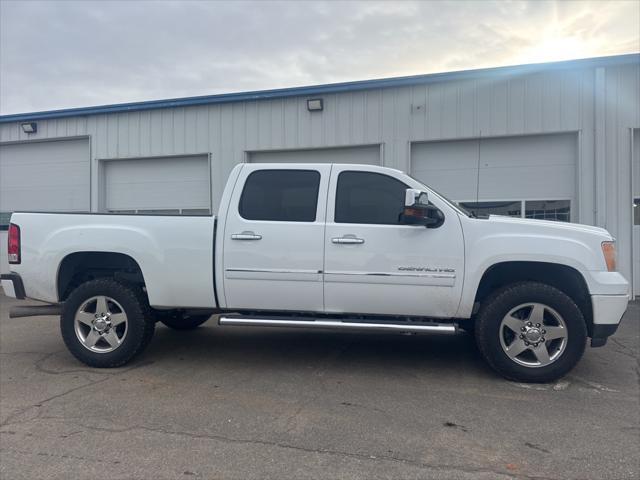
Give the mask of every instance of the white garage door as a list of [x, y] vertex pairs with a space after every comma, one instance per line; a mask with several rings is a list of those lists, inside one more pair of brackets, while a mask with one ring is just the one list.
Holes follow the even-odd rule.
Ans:
[[249, 152], [248, 160], [253, 163], [332, 163], [363, 164], [380, 165], [380, 145], [371, 145], [367, 146], [297, 150]]
[[4, 144], [0, 145], [0, 271], [4, 272], [9, 271], [6, 256], [6, 230], [11, 212], [20, 210], [51, 211], [90, 211], [90, 156], [89, 139], [82, 139]]
[[571, 219], [571, 209], [575, 209], [577, 142], [575, 134], [559, 134], [433, 142], [413, 144], [411, 157], [412, 175], [446, 196], [462, 203], [479, 213], [490, 213], [568, 221]]
[[72, 140], [9, 144], [0, 145], [0, 211], [7, 212], [18, 210], [83, 211], [89, 210], [90, 167], [89, 156], [89, 141], [85, 138]]
[[162, 157], [110, 160], [102, 162], [104, 178], [103, 210], [111, 212], [155, 214], [209, 214], [211, 209], [210, 192], [210, 168], [207, 154], [198, 156]]

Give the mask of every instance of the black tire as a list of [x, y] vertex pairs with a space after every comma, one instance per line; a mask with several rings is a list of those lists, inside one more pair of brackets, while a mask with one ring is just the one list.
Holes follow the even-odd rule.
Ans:
[[[491, 294], [482, 304], [476, 319], [475, 332], [477, 345], [482, 355], [490, 366], [503, 377], [514, 381], [536, 383], [552, 382], [566, 375], [577, 363], [584, 353], [587, 336], [586, 322], [578, 306], [569, 296], [556, 288], [546, 284], [535, 282], [520, 282], [499, 289]], [[542, 366], [524, 366], [511, 359], [502, 347], [500, 337], [501, 333], [500, 326], [503, 318], [513, 309], [529, 302], [538, 303], [548, 306], [560, 315], [566, 326], [566, 343], [562, 352], [552, 363]]]
[[[140, 287], [119, 282], [110, 278], [102, 278], [89, 281], [80, 285], [73, 290], [64, 303], [60, 320], [60, 326], [63, 339], [70, 352], [82, 362], [92, 367], [101, 368], [109, 368], [122, 366], [144, 350], [152, 339], [156, 323], [150, 318], [150, 310], [146, 296]], [[84, 345], [76, 333], [75, 318], [77, 312], [86, 301], [95, 296], [107, 296], [119, 303], [127, 318], [126, 333], [120, 345], [111, 352], [96, 352], [89, 349]]]
[[164, 311], [166, 312], [155, 311], [154, 314], [155, 319], [172, 329], [182, 331], [195, 329], [207, 321], [212, 316], [207, 314], [199, 315], [190, 315], [188, 316], [178, 311]]

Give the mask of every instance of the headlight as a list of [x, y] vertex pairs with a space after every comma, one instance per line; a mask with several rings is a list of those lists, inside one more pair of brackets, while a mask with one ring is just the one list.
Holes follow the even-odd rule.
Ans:
[[602, 242], [601, 246], [607, 268], [607, 270], [611, 272], [616, 271], [616, 254], [615, 241], [606, 241]]

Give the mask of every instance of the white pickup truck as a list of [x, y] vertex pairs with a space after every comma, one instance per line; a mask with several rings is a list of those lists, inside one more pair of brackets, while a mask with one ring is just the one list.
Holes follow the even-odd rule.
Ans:
[[562, 377], [581, 359], [588, 336], [592, 346], [602, 346], [615, 331], [628, 304], [628, 283], [615, 268], [615, 241], [605, 229], [574, 224], [493, 216], [477, 218], [402, 171], [366, 165], [318, 164], [240, 164], [229, 175], [218, 216], [151, 216], [108, 214], [13, 213], [8, 234], [8, 253], [11, 272], [1, 277], [6, 295], [44, 301], [50, 305], [13, 308], [12, 317], [59, 313], [62, 336], [71, 353], [91, 367], [115, 367], [125, 364], [149, 344], [157, 320], [175, 329], [193, 329], [217, 313], [220, 325], [299, 327], [321, 329], [450, 334], [463, 330], [473, 333], [482, 356], [499, 374], [518, 381], [545, 382]]

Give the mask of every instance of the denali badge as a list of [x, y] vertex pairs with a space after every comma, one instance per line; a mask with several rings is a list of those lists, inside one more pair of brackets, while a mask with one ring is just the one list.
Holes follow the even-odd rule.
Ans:
[[434, 267], [427, 267], [405, 266], [399, 266], [398, 269], [400, 271], [424, 272], [433, 273], [455, 273], [455, 269], [450, 268]]

